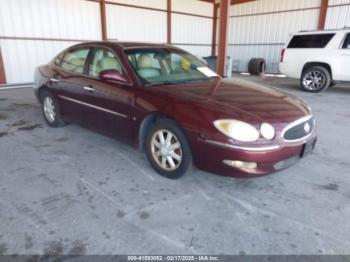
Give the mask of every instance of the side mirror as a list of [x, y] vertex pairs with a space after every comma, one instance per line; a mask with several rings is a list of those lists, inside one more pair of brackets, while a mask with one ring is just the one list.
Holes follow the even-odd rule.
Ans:
[[118, 71], [114, 69], [107, 69], [109, 70], [104, 70], [99, 73], [99, 78], [103, 80], [110, 80], [115, 81], [128, 82], [127, 78], [122, 74]]

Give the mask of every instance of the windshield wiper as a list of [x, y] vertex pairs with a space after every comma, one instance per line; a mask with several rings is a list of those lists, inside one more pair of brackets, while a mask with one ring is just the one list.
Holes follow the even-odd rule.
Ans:
[[163, 82], [158, 82], [147, 84], [146, 83], [146, 87], [161, 85], [166, 85], [177, 84], [186, 82], [188, 81], [161, 81]]
[[201, 78], [189, 80], [187, 81], [193, 82], [197, 81], [201, 81], [210, 80], [216, 78], [221, 78], [218, 76], [209, 76], [211, 77]]
[[212, 76], [207, 78], [189, 79], [185, 80], [171, 81], [164, 81], [152, 83], [146, 84], [146, 87], [162, 85], [167, 85], [176, 84], [187, 83], [201, 81], [209, 80], [215, 78], [221, 78], [218, 76]]

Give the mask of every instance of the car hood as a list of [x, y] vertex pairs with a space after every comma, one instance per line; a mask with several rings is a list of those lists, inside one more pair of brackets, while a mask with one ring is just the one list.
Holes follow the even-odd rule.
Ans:
[[213, 79], [208, 81], [193, 82], [182, 84], [158, 86], [156, 91], [162, 98], [166, 97], [167, 104], [172, 107], [172, 110], [181, 114], [197, 114], [211, 122], [217, 119], [236, 119], [259, 125], [263, 122], [279, 125], [292, 122], [305, 116], [311, 113], [306, 104], [296, 97], [275, 88], [266, 87], [260, 84], [240, 79], [231, 80], [223, 79]]

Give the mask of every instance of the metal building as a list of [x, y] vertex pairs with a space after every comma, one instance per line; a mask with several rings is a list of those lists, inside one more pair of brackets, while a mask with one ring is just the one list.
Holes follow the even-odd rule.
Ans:
[[[246, 71], [249, 60], [254, 57], [261, 57], [267, 59], [267, 72], [277, 73], [280, 49], [288, 39], [290, 34], [300, 30], [310, 30], [320, 28], [341, 28], [350, 24], [350, 0], [223, 0], [221, 5], [228, 3], [229, 8], [220, 8], [220, 1], [208, 0], [202, 1], [194, 0], [51, 0], [0, 0], [0, 84], [8, 84], [32, 82], [33, 72], [36, 66], [47, 62], [57, 53], [64, 48], [82, 41], [107, 39], [114, 40], [140, 41], [168, 43], [178, 46], [198, 56], [215, 55], [220, 48], [219, 64], [227, 54], [232, 58], [232, 67], [234, 71]], [[219, 19], [223, 13], [229, 19]], [[220, 23], [223, 30], [220, 38]]]

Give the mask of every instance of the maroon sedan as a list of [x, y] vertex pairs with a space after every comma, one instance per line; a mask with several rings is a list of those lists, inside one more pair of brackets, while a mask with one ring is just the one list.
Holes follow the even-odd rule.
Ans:
[[171, 46], [140, 43], [114, 42], [92, 42], [76, 45], [67, 49], [54, 58], [49, 64], [38, 68], [35, 74], [35, 93], [41, 104], [46, 123], [53, 127], [63, 126], [67, 123], [76, 123], [117, 138], [144, 150], [151, 164], [158, 173], [169, 178], [177, 178], [185, 174], [193, 163], [200, 169], [227, 176], [253, 177], [268, 174], [289, 166], [312, 151], [316, 142], [315, 120], [309, 107], [302, 101], [283, 92], [251, 83], [222, 79], [201, 60], [182, 50]]

